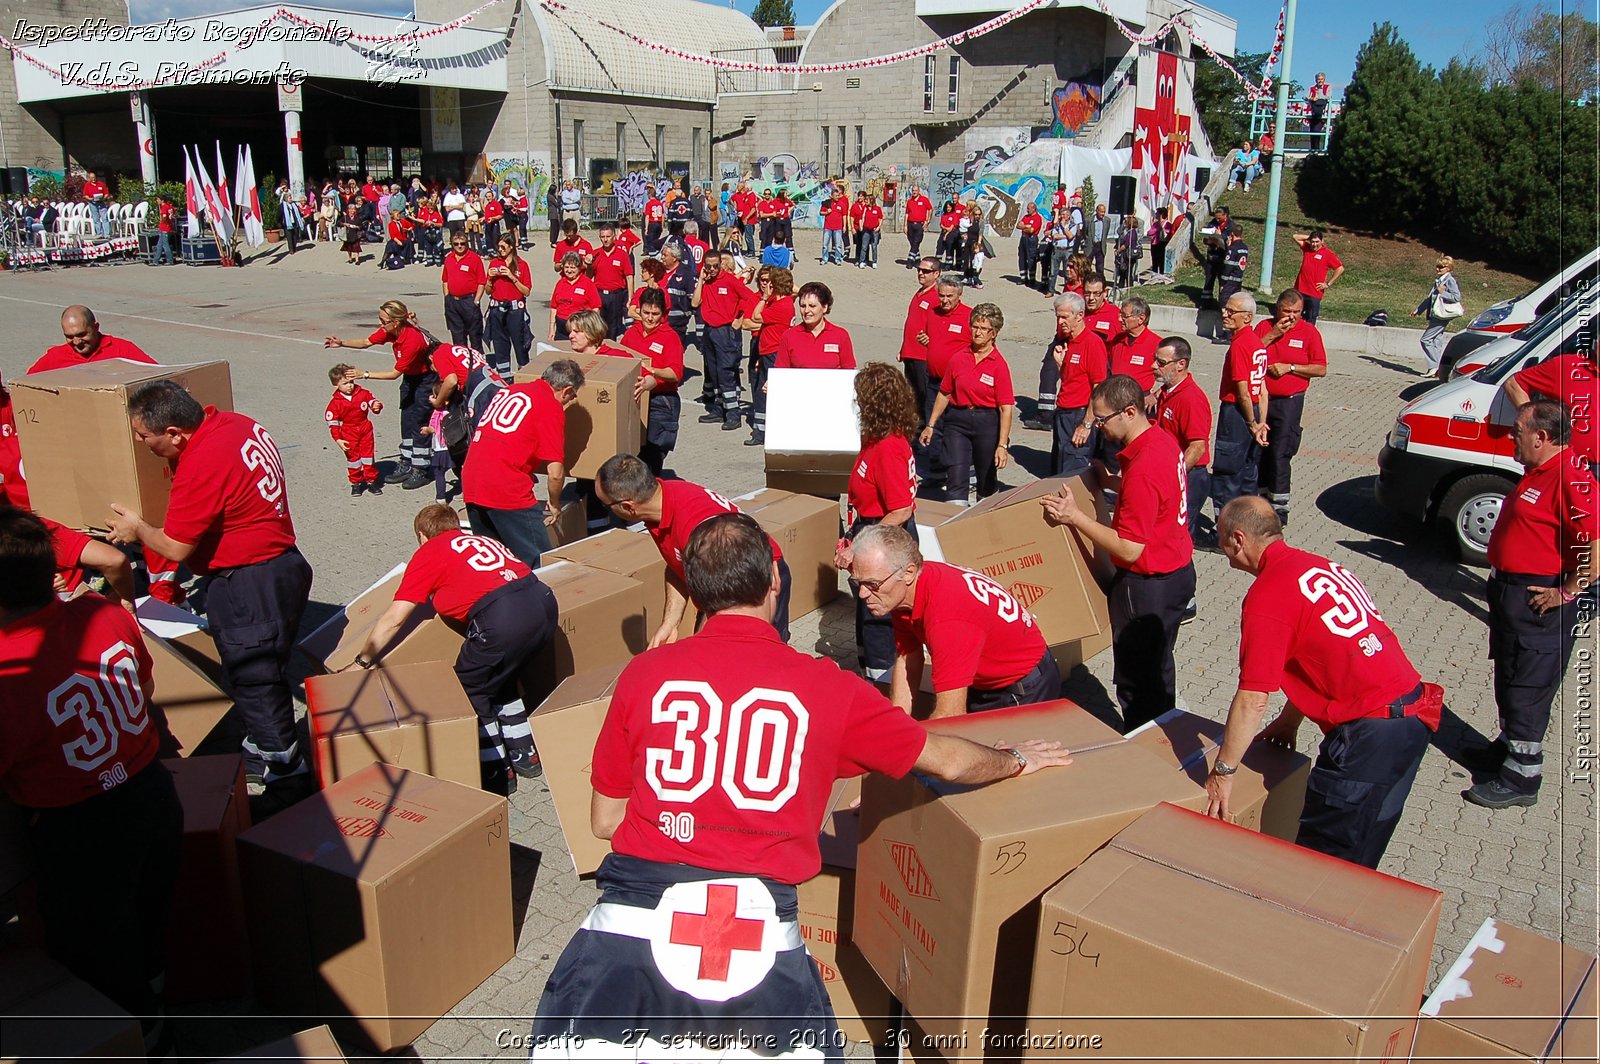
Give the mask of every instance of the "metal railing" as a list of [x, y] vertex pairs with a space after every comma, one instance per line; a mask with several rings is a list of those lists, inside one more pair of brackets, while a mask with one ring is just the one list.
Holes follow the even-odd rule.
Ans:
[[[1289, 100], [1284, 141], [1275, 149], [1288, 154], [1316, 154], [1326, 152], [1329, 135], [1342, 110], [1342, 101], [1329, 101], [1319, 130], [1311, 129], [1311, 108], [1308, 100], [1301, 98]], [[1260, 99], [1252, 103], [1249, 129], [1252, 142], [1258, 141], [1262, 134], [1275, 132], [1276, 99]]]
[[[718, 95], [759, 92], [793, 91], [800, 88], [800, 79], [796, 73], [784, 71], [745, 71], [719, 69], [715, 72]], [[797, 63], [804, 41], [777, 42], [767, 47], [717, 50], [710, 53], [720, 58], [764, 64], [792, 65]]]

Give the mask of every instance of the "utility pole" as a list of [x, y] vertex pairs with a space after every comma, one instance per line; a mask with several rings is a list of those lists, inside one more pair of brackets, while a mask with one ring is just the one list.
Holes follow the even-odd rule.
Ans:
[[1286, 0], [1285, 36], [1283, 49], [1282, 70], [1277, 85], [1274, 127], [1274, 150], [1272, 159], [1259, 288], [1264, 293], [1272, 292], [1272, 277], [1283, 168], [1285, 162], [1287, 113], [1296, 16], [1297, 0]]

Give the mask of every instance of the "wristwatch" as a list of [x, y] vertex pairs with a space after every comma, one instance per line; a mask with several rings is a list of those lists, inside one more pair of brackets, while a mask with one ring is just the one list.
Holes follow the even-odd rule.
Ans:
[[1029, 763], [1026, 757], [1015, 747], [1005, 749], [1017, 761], [1017, 769], [1007, 778], [1014, 778], [1021, 775], [1027, 768]]
[[1238, 765], [1230, 765], [1223, 761], [1219, 758], [1214, 764], [1210, 774], [1225, 777], [1230, 777], [1238, 771]]
[[369, 669], [373, 667], [374, 663], [373, 661], [357, 654], [354, 660], [354, 664], [363, 669]]

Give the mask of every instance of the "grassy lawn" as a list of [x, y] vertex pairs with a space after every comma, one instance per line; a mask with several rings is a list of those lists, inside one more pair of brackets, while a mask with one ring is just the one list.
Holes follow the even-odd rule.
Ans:
[[[1321, 308], [1322, 319], [1359, 323], [1379, 307], [1387, 311], [1390, 326], [1423, 328], [1426, 318], [1409, 316], [1427, 292], [1434, 276], [1438, 250], [1409, 237], [1352, 231], [1307, 217], [1296, 200], [1297, 168], [1285, 168], [1279, 211], [1273, 293], [1293, 286], [1301, 257], [1291, 235], [1321, 224], [1326, 231], [1326, 241], [1345, 264], [1346, 272], [1330, 291]], [[1455, 273], [1462, 289], [1466, 314], [1451, 325], [1453, 332], [1490, 304], [1523, 293], [1545, 278], [1524, 276], [1457, 255]], [[1246, 284], [1259, 286], [1269, 182], [1264, 175], [1247, 194], [1240, 188], [1222, 195], [1218, 205], [1227, 205], [1242, 228], [1251, 254]], [[1178, 268], [1172, 285], [1143, 286], [1132, 290], [1155, 304], [1196, 306], [1203, 290], [1204, 270], [1191, 256]]]

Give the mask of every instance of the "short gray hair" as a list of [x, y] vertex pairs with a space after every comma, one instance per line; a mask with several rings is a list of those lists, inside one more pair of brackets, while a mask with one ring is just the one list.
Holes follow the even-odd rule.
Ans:
[[1150, 306], [1147, 300], [1140, 296], [1130, 296], [1121, 301], [1120, 308], [1138, 315], [1148, 323], [1150, 316]]
[[1233, 304], [1237, 302], [1239, 309], [1249, 311], [1253, 316], [1257, 310], [1257, 303], [1252, 293], [1241, 290], [1228, 297], [1227, 304]]
[[1086, 314], [1086, 302], [1080, 294], [1073, 292], [1062, 292], [1053, 301], [1054, 308], [1058, 310], [1064, 308], [1069, 309], [1080, 315]]
[[852, 543], [852, 549], [857, 552], [867, 548], [881, 552], [888, 563], [897, 569], [912, 565], [922, 566], [923, 560], [918, 544], [904, 528], [892, 525], [876, 524], [865, 528], [856, 535]]
[[585, 382], [585, 374], [576, 361], [571, 359], [560, 359], [553, 362], [541, 375], [541, 379], [550, 385], [553, 390], [559, 391], [565, 388], [571, 388], [575, 391], [582, 388]]
[[936, 288], [953, 288], [959, 293], [964, 292], [965, 282], [960, 274], [952, 271], [941, 274], [937, 283]]

